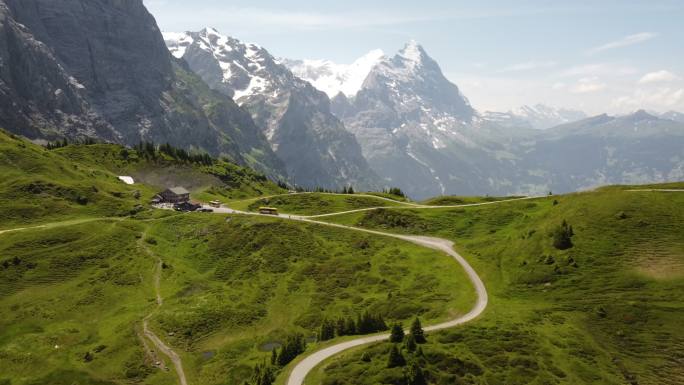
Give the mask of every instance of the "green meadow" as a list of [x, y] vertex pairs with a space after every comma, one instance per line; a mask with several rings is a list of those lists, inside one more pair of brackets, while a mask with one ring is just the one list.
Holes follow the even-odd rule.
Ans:
[[298, 193], [294, 194], [286, 194], [269, 197], [258, 198], [239, 201], [227, 202], [230, 207], [239, 210], [253, 212], [264, 206], [277, 208], [282, 213], [297, 215], [317, 215], [377, 207], [396, 207], [407, 206], [406, 202], [399, 201], [392, 198], [388, 198], [367, 194], [341, 194], [319, 193]]
[[[684, 343], [680, 320], [684, 319], [684, 192], [628, 191], [656, 188], [684, 189], [684, 183], [642, 186], [612, 186], [590, 192], [455, 208], [416, 208], [389, 194], [289, 194], [263, 176], [226, 160], [189, 161], [163, 151], [148, 152], [101, 144], [75, 145], [49, 150], [0, 131], [0, 340], [0, 385], [170, 384], [178, 382], [172, 363], [142, 334], [143, 319], [148, 319], [151, 330], [180, 355], [190, 385], [241, 385], [250, 378], [255, 366], [271, 360], [271, 350], [298, 333], [309, 342], [300, 357], [353, 335], [318, 343], [315, 337], [324, 321], [342, 317], [355, 318], [366, 312], [408, 325], [418, 315], [426, 326], [466, 313], [474, 303], [474, 291], [461, 268], [449, 256], [399, 240], [345, 229], [255, 215], [184, 214], [153, 209], [146, 202], [165, 185], [185, 185], [201, 201], [218, 199], [236, 209], [251, 211], [273, 205], [286, 214], [313, 215], [369, 208], [377, 209], [320, 218], [325, 221], [402, 234], [428, 235], [450, 239], [483, 279], [491, 300], [481, 318], [455, 329], [431, 334], [418, 353], [398, 344], [407, 365], [421, 368], [428, 384], [681, 384]], [[309, 385], [414, 385], [408, 366], [386, 367], [391, 344], [383, 343], [351, 350], [324, 363], [307, 380]], [[439, 197], [421, 204], [442, 206], [493, 202], [507, 198]], [[276, 384], [284, 384], [290, 365], [277, 370]], [[158, 271], [163, 305], [157, 307], [155, 283]], [[117, 175], [132, 175], [138, 183], [128, 186], [119, 181]]]
[[[331, 221], [394, 232], [438, 236], [454, 240], [459, 251], [468, 258], [485, 282], [490, 295], [489, 307], [479, 320], [459, 328], [430, 335], [421, 357], [404, 351], [408, 361], [419, 362], [430, 384], [571, 384], [590, 383], [613, 384], [679, 384], [684, 375], [680, 359], [684, 354], [684, 335], [680, 330], [684, 315], [684, 192], [631, 192], [632, 187], [609, 187], [590, 192], [459, 209], [415, 210], [388, 209], [325, 218]], [[332, 359], [315, 372], [309, 384], [405, 384], [405, 368], [387, 369], [387, 355], [391, 344], [386, 343], [354, 351]], [[552, 234], [564, 219], [574, 228], [573, 247], [562, 251], [554, 247]], [[655, 188], [684, 188], [684, 183], [648, 186]]]

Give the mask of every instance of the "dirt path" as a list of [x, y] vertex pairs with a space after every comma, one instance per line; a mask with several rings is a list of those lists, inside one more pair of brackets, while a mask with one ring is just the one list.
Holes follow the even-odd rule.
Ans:
[[0, 235], [6, 233], [24, 231], [30, 230], [47, 229], [66, 226], [70, 226], [80, 224], [98, 221], [115, 220], [120, 221], [124, 218], [102, 217], [100, 218], [87, 218], [53, 222], [39, 225], [16, 228], [10, 229], [0, 230]]
[[267, 199], [288, 196], [304, 195], [309, 194], [315, 194], [337, 196], [358, 197], [362, 197], [373, 198], [390, 202], [405, 206], [420, 206], [422, 205], [411, 202], [400, 201], [386, 197], [376, 195], [360, 193], [351, 194], [333, 193], [305, 192], [299, 192], [295, 193], [288, 193], [265, 196], [253, 198], [243, 199], [230, 202], [230, 204], [257, 201], [263, 199]]
[[497, 201], [475, 203], [454, 205], [424, 205], [412, 204], [407, 207], [400, 207], [396, 206], [392, 207], [374, 207], [350, 210], [341, 212], [332, 213], [309, 216], [303, 216], [299, 218], [321, 218], [341, 215], [353, 213], [370, 211], [382, 209], [409, 209], [416, 210], [435, 209], [458, 208], [489, 205], [507, 202], [522, 200], [536, 199], [540, 197], [524, 197], [520, 198], [515, 198]]
[[[162, 341], [149, 327], [149, 321], [163, 304], [163, 297], [161, 296], [160, 287], [161, 275], [163, 268], [163, 262], [160, 258], [156, 258], [157, 262], [153, 279], [156, 299], [156, 306], [154, 310], [143, 319], [143, 333], [161, 353], [167, 356], [172, 362], [178, 377], [180, 385], [188, 385], [180, 356], [171, 348]], [[154, 257], [154, 255], [146, 246], [142, 245], [142, 242], [145, 236], [141, 237], [141, 244], [147, 254]]]

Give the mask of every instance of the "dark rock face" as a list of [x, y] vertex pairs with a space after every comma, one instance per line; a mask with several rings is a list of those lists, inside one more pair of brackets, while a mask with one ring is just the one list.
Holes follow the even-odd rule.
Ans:
[[284, 175], [284, 169], [249, 116], [231, 101], [213, 93], [203, 82], [171, 57], [155, 22], [140, 0], [2, 0], [2, 60], [0, 98], [3, 116], [9, 116], [1, 122], [8, 130], [36, 138], [68, 137], [73, 138], [87, 136], [133, 145], [142, 140], [171, 143], [176, 146], [207, 151], [214, 155], [224, 155], [274, 175]]
[[66, 72], [48, 46], [35, 38], [25, 26], [16, 21], [7, 3], [0, 1], [0, 125], [32, 139], [43, 138], [54, 139], [65, 135], [70, 137], [95, 136], [111, 140], [118, 140], [118, 134], [111, 125], [98, 116], [81, 94], [83, 86]]
[[298, 185], [309, 187], [339, 188], [349, 184], [362, 189], [374, 189], [381, 185], [368, 165], [354, 136], [346, 130], [342, 122], [330, 112], [330, 101], [325, 93], [317, 90], [309, 83], [293, 75], [289, 69], [280, 63], [264, 48], [251, 44], [245, 44], [234, 38], [222, 35], [211, 27], [198, 32], [170, 33], [165, 36], [167, 44], [174, 56], [184, 59], [192, 70], [201, 77], [215, 90], [233, 98], [249, 112], [268, 140], [273, 150], [286, 166], [288, 173]]

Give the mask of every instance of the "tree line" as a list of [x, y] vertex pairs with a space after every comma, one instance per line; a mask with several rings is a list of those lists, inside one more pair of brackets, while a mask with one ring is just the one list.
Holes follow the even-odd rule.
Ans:
[[332, 339], [336, 337], [352, 335], [361, 335], [374, 333], [388, 330], [388, 327], [381, 315], [377, 314], [372, 314], [367, 311], [356, 317], [341, 317], [335, 320], [324, 320], [320, 327], [318, 338], [319, 341], [324, 341]]
[[60, 148], [66, 147], [71, 144], [78, 145], [92, 145], [100, 143], [93, 138], [87, 137], [80, 140], [76, 140], [70, 143], [66, 138], [52, 142], [48, 142], [44, 147], [49, 150], [52, 150]]
[[[143, 141], [134, 146], [139, 155], [147, 159], [159, 159], [163, 154], [175, 160], [184, 162], [211, 166], [217, 161], [207, 153], [202, 153], [190, 152], [184, 149], [175, 147], [167, 143], [156, 146], [154, 142]], [[126, 154], [122, 154], [126, 158]]]

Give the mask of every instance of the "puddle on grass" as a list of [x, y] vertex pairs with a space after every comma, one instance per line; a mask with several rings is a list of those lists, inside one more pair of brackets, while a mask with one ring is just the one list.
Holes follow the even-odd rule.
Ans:
[[215, 356], [216, 355], [216, 351], [215, 350], [211, 350], [209, 351], [205, 351], [201, 353], [203, 359], [205, 360], [209, 360]]
[[279, 342], [275, 341], [273, 342], [269, 342], [265, 343], [260, 346], [259, 345], [259, 350], [265, 352], [269, 352], [273, 350], [274, 348], [279, 349], [283, 345]]

